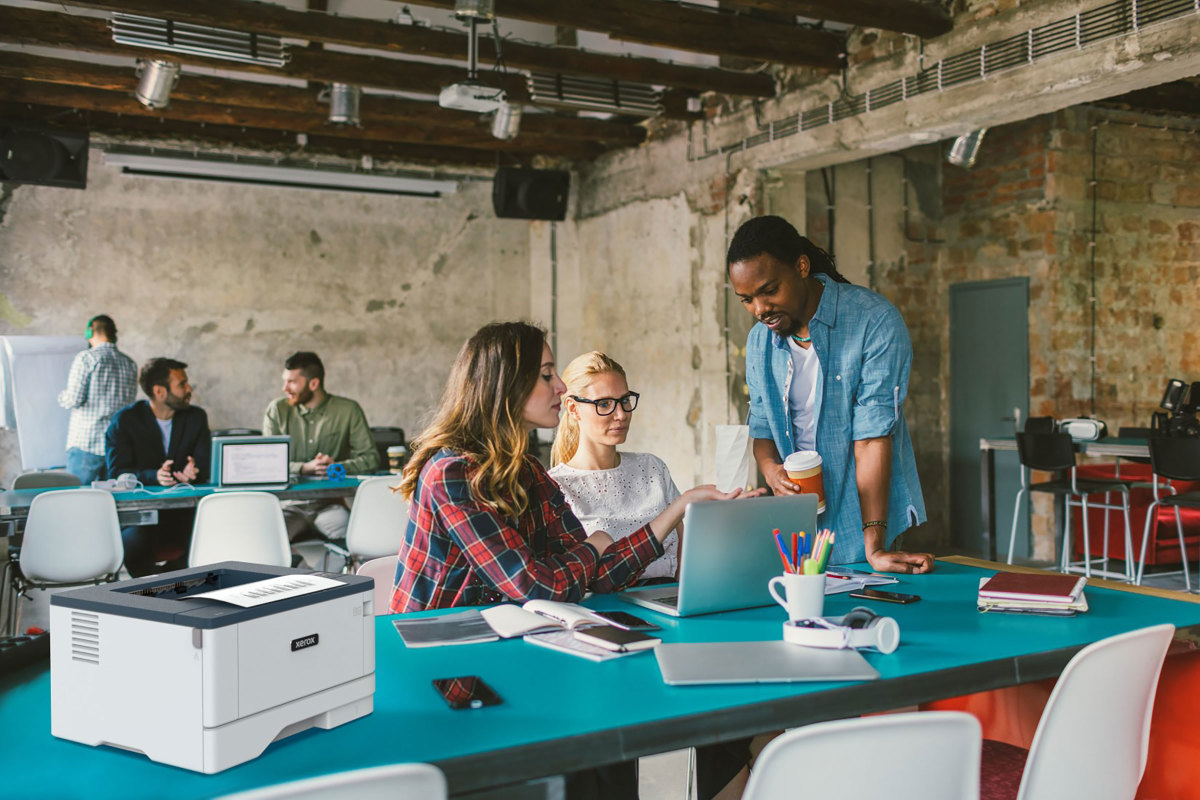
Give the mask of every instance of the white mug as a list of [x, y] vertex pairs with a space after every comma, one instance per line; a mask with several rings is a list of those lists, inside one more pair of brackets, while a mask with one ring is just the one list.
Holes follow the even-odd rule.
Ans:
[[[790, 621], [822, 617], [825, 592], [825, 574], [802, 574], [786, 573], [769, 579], [768, 588], [772, 598], [786, 610]], [[782, 597], [777, 590], [777, 584], [782, 586], [783, 592]]]

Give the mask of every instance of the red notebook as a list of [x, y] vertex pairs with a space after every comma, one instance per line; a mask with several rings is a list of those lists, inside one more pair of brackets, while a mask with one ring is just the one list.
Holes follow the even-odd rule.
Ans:
[[1077, 599], [1086, 582], [1086, 577], [1056, 574], [1050, 573], [1034, 574], [999, 572], [980, 587], [979, 596], [983, 598], [1006, 600], [1022, 600], [1061, 603], [1069, 603]]

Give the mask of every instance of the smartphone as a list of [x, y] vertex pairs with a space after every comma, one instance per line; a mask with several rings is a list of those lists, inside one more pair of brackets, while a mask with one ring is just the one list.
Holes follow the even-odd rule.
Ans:
[[432, 681], [434, 687], [452, 709], [457, 710], [481, 708], [487, 706], [496, 705], [502, 702], [500, 696], [478, 676], [463, 676], [450, 678], [436, 679]]
[[622, 611], [596, 611], [595, 614], [614, 626], [628, 630], [660, 630], [659, 626], [656, 625], [632, 614]]
[[917, 601], [921, 598], [916, 595], [899, 593], [880, 590], [872, 588], [865, 588], [858, 591], [850, 592], [848, 597], [903, 604], [912, 603]]

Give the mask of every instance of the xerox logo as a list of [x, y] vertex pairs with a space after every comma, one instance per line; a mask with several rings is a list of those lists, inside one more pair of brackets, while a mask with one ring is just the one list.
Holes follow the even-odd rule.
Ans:
[[292, 640], [291, 645], [291, 651], [295, 651], [317, 645], [319, 642], [319, 634], [314, 633], [309, 635]]

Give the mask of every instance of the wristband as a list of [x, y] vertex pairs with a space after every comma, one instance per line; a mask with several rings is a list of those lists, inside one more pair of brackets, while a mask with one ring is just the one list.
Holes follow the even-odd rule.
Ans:
[[871, 527], [878, 527], [887, 528], [887, 520], [873, 520], [864, 522], [862, 526], [864, 530]]

